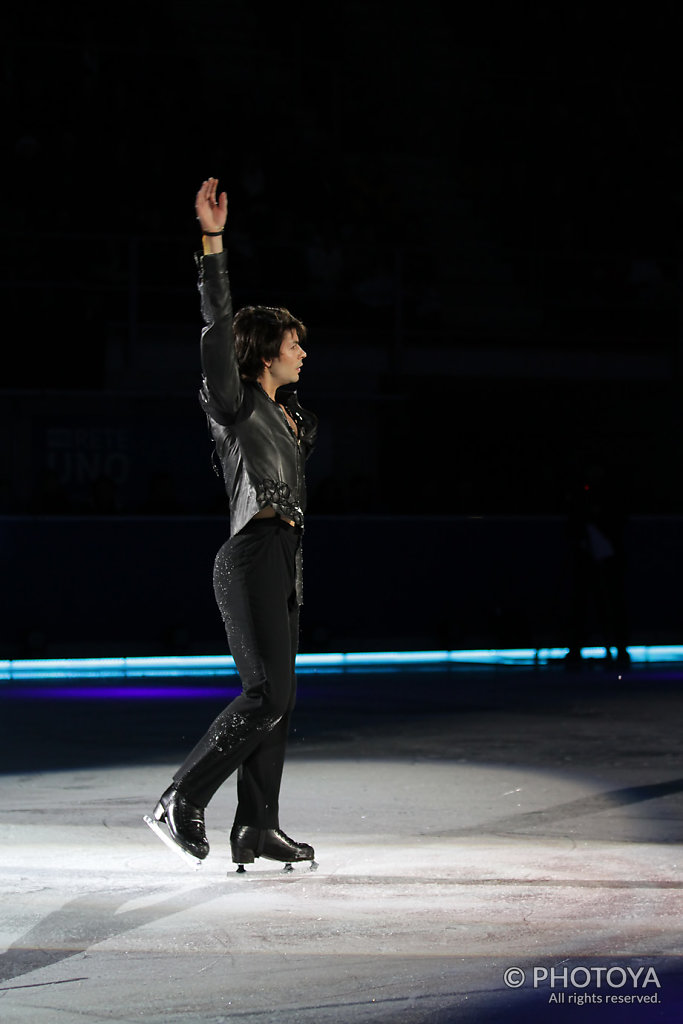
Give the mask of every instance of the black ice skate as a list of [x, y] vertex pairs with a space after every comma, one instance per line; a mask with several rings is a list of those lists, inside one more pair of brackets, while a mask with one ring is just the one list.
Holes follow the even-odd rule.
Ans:
[[144, 815], [143, 820], [158, 837], [183, 860], [197, 868], [209, 853], [209, 845], [206, 837], [204, 819], [204, 810], [193, 805], [179, 790], [172, 786], [162, 795], [153, 812], [154, 818]]
[[279, 829], [260, 829], [256, 827], [234, 825], [230, 834], [232, 861], [238, 864], [237, 872], [242, 874], [245, 870], [244, 865], [253, 863], [256, 858], [262, 857], [285, 864], [284, 871], [289, 872], [293, 870], [292, 863], [309, 862], [311, 870], [315, 870], [318, 866], [314, 859], [314, 849], [308, 844], [295, 842]]

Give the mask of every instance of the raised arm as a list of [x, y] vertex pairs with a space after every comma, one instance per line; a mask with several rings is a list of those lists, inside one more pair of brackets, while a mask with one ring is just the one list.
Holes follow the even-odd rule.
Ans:
[[227, 257], [224, 251], [222, 235], [227, 217], [227, 196], [224, 191], [216, 200], [217, 179], [211, 178], [204, 181], [197, 194], [195, 205], [196, 214], [201, 227], [204, 256], [199, 260], [200, 268], [199, 286], [201, 297], [202, 312], [206, 325], [202, 333], [201, 357], [204, 380], [200, 396], [203, 409], [220, 423], [229, 424], [237, 413], [242, 401], [243, 389], [235, 352], [232, 326], [233, 314], [227, 267]]

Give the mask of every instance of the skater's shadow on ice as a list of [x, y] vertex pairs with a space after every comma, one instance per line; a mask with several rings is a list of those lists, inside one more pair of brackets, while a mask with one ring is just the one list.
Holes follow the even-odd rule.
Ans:
[[77, 897], [47, 916], [11, 945], [0, 957], [0, 982], [8, 981], [83, 953], [92, 946], [132, 930], [209, 901], [226, 892], [216, 884], [200, 888], [193, 888], [163, 901], [117, 913], [118, 909], [126, 903], [141, 896], [140, 888], [109, 893], [95, 893]]

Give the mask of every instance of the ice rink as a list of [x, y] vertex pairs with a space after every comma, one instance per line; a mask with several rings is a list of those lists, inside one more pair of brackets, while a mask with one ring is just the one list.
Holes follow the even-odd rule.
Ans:
[[2, 697], [0, 1019], [5, 1024], [75, 1024], [81, 1022], [337, 1024], [475, 1021], [678, 1021], [683, 1019], [683, 789], [680, 670], [652, 665], [623, 674], [589, 665], [579, 674], [556, 668], [325, 674], [303, 678], [283, 787], [281, 825], [294, 839], [313, 843], [319, 868], [297, 866], [291, 874], [263, 859], [239, 876], [230, 860], [228, 834], [234, 808], [234, 784], [229, 780], [206, 811], [211, 854], [196, 872], [168, 850], [143, 823], [179, 760], [221, 705], [214, 699], [58, 696], [10, 689]]

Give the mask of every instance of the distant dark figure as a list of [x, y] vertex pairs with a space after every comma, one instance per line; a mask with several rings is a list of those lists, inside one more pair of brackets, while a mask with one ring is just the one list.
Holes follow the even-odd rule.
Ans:
[[631, 663], [627, 648], [627, 622], [625, 588], [625, 562], [624, 537], [626, 514], [622, 495], [601, 465], [590, 465], [571, 493], [568, 526], [573, 569], [570, 646], [566, 661], [568, 665], [580, 664], [582, 647], [587, 646], [590, 632], [589, 612], [594, 611], [596, 631], [607, 651], [606, 660], [612, 662], [611, 647], [617, 650], [616, 664], [625, 668]]

